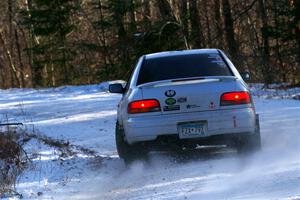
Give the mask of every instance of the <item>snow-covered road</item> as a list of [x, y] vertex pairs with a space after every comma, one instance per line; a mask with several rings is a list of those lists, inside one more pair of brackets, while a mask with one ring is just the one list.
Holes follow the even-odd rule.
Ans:
[[[116, 106], [121, 96], [113, 95], [101, 91], [105, 85], [70, 87], [42, 90], [14, 90], [0, 91], [0, 114], [6, 119], [25, 121], [29, 128], [32, 124], [43, 134], [52, 138], [66, 140], [73, 144], [83, 146], [96, 151], [102, 158], [102, 163], [98, 165], [85, 161], [85, 157], [71, 159], [67, 165], [72, 166], [72, 170], [63, 166], [58, 166], [43, 168], [49, 170], [31, 178], [33, 171], [28, 172], [20, 179], [19, 190], [26, 198], [35, 199], [94, 199], [107, 200], [114, 199], [123, 200], [178, 199], [214, 199], [271, 199], [294, 200], [300, 200], [300, 101], [290, 100], [270, 100], [255, 98], [256, 106], [261, 118], [261, 126], [263, 149], [260, 153], [247, 157], [241, 157], [232, 151], [212, 154], [208, 153], [200, 154], [193, 159], [178, 162], [168, 155], [152, 155], [150, 161], [146, 163], [135, 163], [127, 169], [117, 155], [114, 140], [114, 127], [116, 116]], [[54, 159], [43, 148], [38, 151], [45, 156], [49, 155], [49, 160]], [[40, 196], [34, 195], [38, 192], [43, 192]], [[49, 167], [49, 162], [42, 164]]]

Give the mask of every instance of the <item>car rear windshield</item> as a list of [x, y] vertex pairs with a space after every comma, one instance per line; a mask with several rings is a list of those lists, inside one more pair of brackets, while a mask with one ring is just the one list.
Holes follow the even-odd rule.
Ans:
[[231, 76], [233, 75], [231, 71], [221, 56], [217, 53], [213, 54], [197, 54], [181, 55], [156, 58], [146, 58], [143, 63], [141, 67], [138, 79], [137, 85], [140, 85], [146, 83], [164, 80], [175, 79], [187, 78], [207, 76]]

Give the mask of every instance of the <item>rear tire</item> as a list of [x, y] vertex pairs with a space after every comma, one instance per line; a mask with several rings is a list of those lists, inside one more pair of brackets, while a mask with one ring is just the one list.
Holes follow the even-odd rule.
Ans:
[[256, 134], [250, 135], [248, 135], [241, 138], [240, 139], [238, 142], [237, 149], [238, 153], [243, 154], [252, 153], [260, 150], [261, 149], [261, 145], [260, 134], [254, 133]]
[[237, 149], [238, 153], [244, 154], [251, 153], [261, 150], [261, 140], [260, 129], [259, 118], [257, 114], [256, 119], [256, 124], [255, 133], [250, 135], [243, 136], [240, 138], [239, 139], [237, 143]]
[[130, 164], [136, 160], [138, 160], [145, 159], [147, 155], [147, 151], [145, 147], [139, 144], [131, 145], [126, 142], [124, 138], [124, 129], [121, 128], [117, 122], [116, 127], [115, 135], [117, 151], [119, 155], [120, 158], [123, 159], [126, 165]]

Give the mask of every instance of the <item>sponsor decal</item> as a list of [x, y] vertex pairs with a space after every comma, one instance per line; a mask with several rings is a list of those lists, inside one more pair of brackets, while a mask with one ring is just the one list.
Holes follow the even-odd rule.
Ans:
[[197, 105], [187, 105], [186, 108], [189, 109], [198, 108], [202, 106]]
[[166, 111], [173, 111], [180, 110], [180, 106], [178, 105], [172, 105], [168, 106], [164, 106], [163, 110]]
[[170, 97], [174, 97], [176, 95], [176, 91], [173, 90], [169, 90], [165, 92], [165, 96]]
[[176, 104], [177, 100], [176, 102], [176, 99], [172, 98], [169, 98], [165, 100], [165, 103], [168, 105], [172, 105]]
[[187, 97], [181, 97], [177, 99], [178, 104], [179, 103], [183, 103], [187, 102]]

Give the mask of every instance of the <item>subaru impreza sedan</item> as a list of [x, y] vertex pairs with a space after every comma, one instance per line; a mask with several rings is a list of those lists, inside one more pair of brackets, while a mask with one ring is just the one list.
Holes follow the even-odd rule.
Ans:
[[244, 79], [249, 77], [249, 73], [240, 74], [229, 59], [220, 49], [201, 49], [192, 50], [165, 52], [145, 55], [140, 58], [130, 78], [125, 87], [121, 84], [112, 84], [108, 87], [111, 93], [120, 93], [124, 95], [119, 104], [116, 127], [116, 145], [119, 156], [126, 161], [132, 160], [145, 155], [155, 147], [177, 147], [181, 149], [194, 148], [205, 145], [223, 145], [236, 148], [238, 152], [251, 152], [260, 148], [261, 144], [259, 122], [249, 89]]

